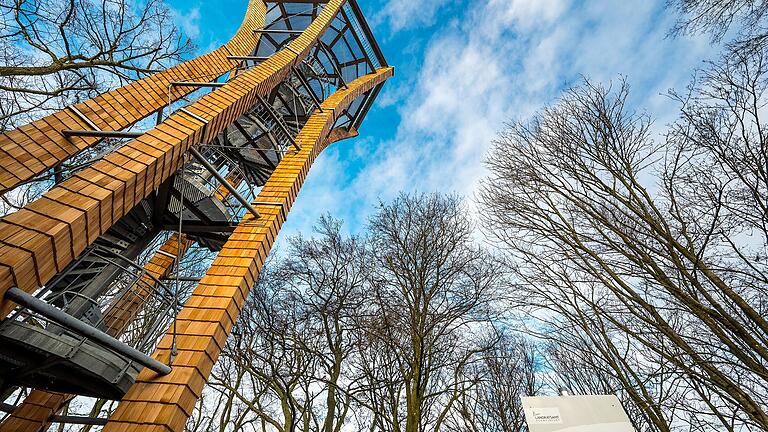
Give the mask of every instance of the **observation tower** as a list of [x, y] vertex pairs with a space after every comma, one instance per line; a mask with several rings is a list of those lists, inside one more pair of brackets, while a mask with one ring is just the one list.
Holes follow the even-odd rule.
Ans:
[[[228, 43], [211, 52], [0, 135], [0, 193], [13, 194], [18, 187], [35, 182], [48, 190], [38, 198], [0, 220], [0, 389], [3, 399], [22, 388], [35, 389], [17, 403], [0, 405], [6, 415], [0, 431], [43, 431], [53, 423], [96, 425], [107, 431], [182, 431], [288, 213], [315, 158], [327, 145], [357, 135], [363, 119], [392, 72], [355, 0], [310, 0], [276, 1], [250, 0], [242, 26]], [[78, 396], [120, 401], [110, 418], [64, 415], [63, 407]]]

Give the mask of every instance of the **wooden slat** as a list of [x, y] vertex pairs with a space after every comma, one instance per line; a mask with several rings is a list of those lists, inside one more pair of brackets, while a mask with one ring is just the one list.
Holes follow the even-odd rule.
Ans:
[[33, 390], [8, 418], [0, 425], [0, 432], [17, 432], [21, 431], [30, 432], [38, 432], [45, 431], [50, 425], [50, 418], [58, 412], [62, 406], [74, 396], [62, 393], [48, 392], [44, 390]]
[[[256, 45], [259, 36], [252, 29], [264, 27], [266, 8], [262, 0], [250, 0], [244, 21], [232, 40], [223, 46], [209, 53], [143, 79], [76, 105], [81, 112], [103, 130], [123, 130], [167, 105], [168, 84], [172, 81], [210, 81], [228, 72], [234, 64], [226, 60], [230, 52], [240, 55], [247, 55]], [[59, 131], [66, 129], [89, 129], [80, 119], [62, 114], [65, 110], [50, 115], [18, 129], [0, 135], [0, 193], [5, 193], [20, 183], [43, 173], [62, 161], [97, 142], [98, 138], [64, 138]], [[194, 87], [177, 87], [172, 94], [174, 101], [196, 90]]]
[[[178, 169], [181, 155], [191, 143], [212, 138], [256, 103], [258, 95], [264, 96], [287, 76], [291, 67], [301, 60], [292, 51], [306, 54], [336, 14], [332, 11], [318, 16], [303, 35], [292, 43], [291, 52], [283, 52], [254, 69], [242, 74], [229, 85], [190, 107], [191, 111], [209, 121], [208, 127], [184, 114], [175, 115], [146, 135], [56, 188], [18, 213], [0, 220], [0, 296], [12, 282], [29, 291], [49, 278], [49, 274], [66, 265], [103, 231]], [[285, 202], [285, 208], [266, 206], [260, 210], [265, 217], [257, 221], [247, 221], [237, 229], [187, 303], [177, 325], [180, 335], [177, 340], [179, 351], [171, 376], [159, 378], [146, 375], [146, 370], [121, 405], [128, 404], [131, 408], [118, 408], [106, 430], [181, 430], [189, 415], [255, 280], [288, 210], [295, 199], [313, 160], [326, 145], [353, 134], [340, 130], [329, 132], [337, 114], [358, 96], [391, 76], [393, 71], [388, 68], [358, 79], [326, 100], [323, 113], [313, 116], [299, 135], [302, 151], [293, 156], [286, 156], [259, 195], [258, 201]], [[20, 411], [17, 420], [26, 422], [21, 429], [6, 429], [4, 423], [0, 430], [30, 430], [44, 423], [66, 399], [56, 394], [35, 391], [28, 407]], [[149, 272], [160, 274], [172, 264], [172, 259], [161, 254], [147, 263]], [[171, 340], [166, 336], [154, 355], [167, 358]], [[115, 305], [114, 311], [135, 310], [140, 304]], [[124, 326], [127, 322], [115, 319], [110, 326], [111, 332]], [[131, 100], [123, 92], [110, 101]], [[340, 7], [343, 1], [333, 0], [328, 10]], [[12, 305], [3, 303], [0, 313], [4, 316]], [[54, 253], [45, 253], [45, 245]], [[47, 395], [45, 403], [37, 403]], [[57, 119], [62, 122], [62, 112]]]
[[[178, 254], [183, 257], [194, 242], [182, 235], [181, 240], [175, 233], [160, 247], [160, 251], [153, 255], [144, 267], [147, 272], [142, 278], [140, 283], [135, 284], [132, 290], [119, 298], [108, 309], [104, 316], [105, 331], [115, 337], [121, 335], [127, 326], [144, 306], [145, 301], [152, 295], [152, 290], [157, 287], [154, 278], [161, 279], [169, 275], [174, 265], [175, 260], [170, 257]], [[24, 400], [0, 425], [0, 432], [14, 432], [23, 431], [38, 432], [45, 431], [50, 425], [50, 419], [60, 411], [75, 395], [66, 394], [34, 389]]]

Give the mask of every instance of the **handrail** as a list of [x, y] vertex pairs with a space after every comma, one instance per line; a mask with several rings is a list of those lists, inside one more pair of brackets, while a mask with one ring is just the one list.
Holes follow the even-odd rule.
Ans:
[[162, 375], [166, 375], [172, 372], [171, 367], [160, 362], [144, 353], [133, 348], [74, 317], [18, 288], [14, 287], [7, 290], [4, 297], [39, 314], [64, 327], [89, 339], [93, 340], [115, 352], [128, 358]]

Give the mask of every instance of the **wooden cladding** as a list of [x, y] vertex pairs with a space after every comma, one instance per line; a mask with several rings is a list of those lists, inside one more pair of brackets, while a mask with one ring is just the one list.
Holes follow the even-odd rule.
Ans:
[[63, 405], [69, 402], [73, 396], [62, 393], [50, 392], [43, 390], [33, 390], [25, 399], [23, 404], [17, 407], [14, 411], [0, 426], [0, 431], [5, 432], [41, 432], [46, 430], [50, 425], [50, 420], [52, 416], [56, 415]]
[[[249, 110], [281, 82], [306, 55], [331, 23], [343, 4], [343, 0], [331, 0], [305, 31], [285, 48], [257, 66], [235, 77], [223, 87], [206, 95], [146, 133], [57, 186], [19, 211], [0, 219], [0, 299], [8, 288], [16, 286], [30, 293], [46, 283], [142, 199], [148, 196], [181, 167], [182, 156], [192, 144], [209, 142], [235, 120]], [[9, 301], [4, 301], [0, 306], [0, 316], [5, 316], [13, 308]]]
[[[108, 309], [104, 317], [106, 332], [112, 336], [119, 336], [130, 322], [144, 306], [145, 302], [151, 295], [148, 288], [155, 288], [155, 279], [161, 279], [169, 275], [175, 264], [175, 260], [170, 257], [178, 255], [183, 256], [193, 243], [190, 239], [173, 234], [150, 259], [144, 267], [147, 273], [141, 276], [141, 282], [134, 285], [133, 289], [126, 295], [118, 298]], [[50, 425], [52, 416], [56, 415], [75, 395], [67, 394], [36, 389], [32, 391], [16, 409], [0, 425], [0, 432], [16, 432], [20, 431], [41, 432], [47, 430]]]
[[[305, 31], [284, 48], [254, 68], [238, 72], [229, 82], [173, 115], [154, 128], [65, 181], [19, 211], [0, 219], [0, 301], [12, 285], [31, 293], [58, 274], [102, 234], [179, 170], [190, 147], [211, 141], [277, 87], [310, 52], [341, 10], [345, 0], [322, 0], [326, 5]], [[257, 196], [254, 205], [262, 217], [256, 218], [246, 213], [182, 309], [176, 321], [156, 347], [153, 357], [172, 364], [172, 372], [162, 377], [145, 368], [109, 419], [103, 431], [182, 431], [225, 344], [280, 229], [316, 157], [330, 143], [356, 135], [357, 130], [332, 129], [338, 117], [359, 97], [379, 86], [394, 73], [389, 66], [358, 78], [329, 96], [310, 117], [296, 137], [298, 152], [286, 154]], [[234, 64], [225, 57], [250, 54], [259, 36], [253, 29], [263, 26], [266, 7], [261, 0], [251, 0], [243, 26], [228, 44], [214, 52], [86, 102], [0, 136], [0, 191], [4, 191], [45, 171], [96, 142], [94, 138], [73, 137], [66, 140], [60, 132], [65, 129], [92, 129], [78, 112], [103, 130], [120, 130], [167, 104], [167, 88], [170, 81], [201, 81], [197, 77], [226, 72]], [[41, 430], [71, 396], [35, 390], [10, 418], [0, 430]], [[153, 283], [147, 278], [130, 299], [114, 303], [104, 318], [111, 334], [120, 334], [141, 305]], [[144, 268], [158, 278], [167, 275], [177, 251], [177, 237], [172, 237]], [[14, 307], [4, 300], [0, 305], [0, 320]], [[180, 254], [192, 243], [184, 238]], [[170, 359], [174, 342], [178, 355]]]
[[[236, 63], [226, 58], [230, 55], [248, 55], [258, 41], [259, 35], [252, 30], [263, 27], [265, 21], [266, 7], [262, 0], [251, 0], [242, 25], [233, 38], [223, 46], [211, 52], [81, 103], [74, 105], [75, 110], [65, 109], [0, 136], [0, 193], [4, 193], [22, 182], [41, 174], [97, 142], [99, 138], [85, 137], [64, 137], [62, 130], [91, 130], [92, 128], [80, 114], [100, 129], [111, 131], [120, 131], [159, 110], [169, 103], [169, 83], [177, 81], [211, 81], [233, 69]], [[195, 90], [191, 87], [174, 86], [170, 94], [171, 100], [175, 101]]]
[[[392, 69], [388, 68], [353, 82], [348, 90], [340, 90], [325, 102], [323, 112], [312, 117], [297, 138], [302, 145], [302, 151], [283, 160], [258, 197], [257, 201], [281, 203], [283, 207], [261, 206], [265, 220], [244, 221], [226, 244], [178, 318], [187, 345], [179, 345], [179, 355], [174, 363], [174, 370], [198, 372], [203, 364], [213, 364], [223, 345], [222, 332], [228, 334], [257, 275], [276, 235], [297, 195], [310, 166], [318, 154], [330, 143], [357, 135], [356, 131], [341, 129], [329, 130], [339, 113], [357, 97], [392, 75]], [[142, 379], [123, 400], [121, 411], [130, 413], [140, 409], [145, 418], [139, 419], [131, 416], [113, 417], [111, 430], [127, 430], [128, 425], [149, 430], [180, 430], [200, 391], [189, 393], [179, 393], [179, 389], [202, 388], [204, 375], [178, 373], [174, 378], [181, 384], [158, 382], [150, 377]], [[0, 427], [1, 432], [47, 430], [51, 418], [74, 396], [35, 389]], [[111, 335], [119, 335], [126, 323], [123, 312], [128, 308], [130, 316], [142, 307], [140, 299], [147, 293], [139, 292], [125, 300], [119, 299], [104, 316]], [[147, 272], [158, 279], [167, 276], [175, 263], [171, 256], [176, 255], [179, 241], [173, 234], [145, 266]], [[166, 335], [166, 343], [155, 354], [156, 358], [167, 358], [170, 345]], [[161, 394], [173, 396], [187, 394], [173, 405], [167, 405]], [[192, 242], [182, 237], [180, 254], [183, 255]], [[165, 392], [156, 394], [159, 400], [147, 400], [147, 391]], [[156, 410], [145, 411], [149, 404], [154, 402]], [[156, 417], [153, 413], [171, 413], [164, 417]], [[200, 329], [209, 329], [209, 334], [201, 334]], [[145, 276], [147, 284], [152, 284], [153, 280]], [[238, 277], [249, 284], [238, 283]], [[211, 345], [202, 351], [198, 348]], [[210, 345], [212, 338], [216, 343]]]
[[[145, 368], [112, 415], [104, 431], [182, 431], [204, 386], [251, 289], [254, 285], [274, 241], [317, 155], [333, 140], [345, 138], [354, 132], [332, 133], [331, 129], [337, 117], [354, 99], [383, 82], [393, 74], [393, 68], [383, 68], [372, 74], [366, 75], [350, 83], [348, 89], [339, 89], [322, 104], [323, 110], [313, 114], [295, 139], [302, 147], [298, 153], [285, 155], [255, 200], [281, 205], [256, 205], [262, 217], [258, 219], [246, 215], [224, 246], [178, 316], [176, 323], [176, 345], [178, 352], [169, 375], [160, 376]], [[152, 356], [161, 361], [168, 362], [173, 338], [170, 328]]]

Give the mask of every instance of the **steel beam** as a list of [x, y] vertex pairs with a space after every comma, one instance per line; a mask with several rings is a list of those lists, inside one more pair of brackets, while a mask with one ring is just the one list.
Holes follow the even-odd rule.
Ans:
[[189, 150], [190, 154], [218, 180], [247, 210], [257, 218], [261, 218], [260, 213], [237, 191], [235, 187], [230, 184], [229, 181], [219, 174], [217, 169], [212, 165], [194, 148], [190, 146]]
[[328, 57], [329, 62], [337, 75], [338, 78], [344, 88], [348, 88], [347, 84], [344, 79], [341, 71], [338, 66], [338, 60], [333, 52], [322, 42], [322, 41], [318, 42], [318, 46]]
[[258, 99], [265, 108], [270, 116], [277, 125], [285, 134], [288, 138], [292, 145], [301, 151], [301, 146], [299, 145], [286, 127], [282, 122], [280, 117], [275, 113], [273, 107], [268, 103], [266, 99], [259, 95]]
[[76, 136], [83, 137], [114, 138], [135, 138], [139, 137], [145, 133], [139, 132], [115, 131], [89, 130], [62, 130], [61, 133], [66, 137], [72, 137]]
[[306, 79], [299, 69], [294, 66], [293, 65], [292, 69], [294, 73], [305, 88], [315, 103], [318, 109], [322, 112], [321, 102], [315, 93], [310, 84]]
[[175, 275], [169, 275], [169, 276], [163, 279], [163, 280], [170, 281], [175, 281], [177, 280], [181, 282], [198, 282], [202, 279], [199, 277], [178, 277]]
[[[256, 221], [246, 215], [193, 292], [188, 303], [177, 316], [178, 328], [177, 337], [184, 342], [174, 363], [174, 378], [161, 381], [141, 375], [113, 413], [104, 432], [115, 432], [127, 430], [133, 425], [140, 431], [160, 430], [181, 431], [211, 370], [212, 359], [219, 357], [222, 348], [220, 342], [226, 339], [243, 306], [243, 302], [253, 287], [268, 254], [304, 181], [312, 163], [328, 143], [328, 133], [340, 112], [348, 107], [353, 100], [393, 75], [391, 68], [384, 68], [350, 82], [350, 89], [340, 89], [324, 103], [326, 110], [322, 113], [316, 112], [299, 134], [298, 140], [305, 144], [300, 152], [283, 160], [256, 200], [274, 205], [284, 204], [279, 212], [275, 207], [264, 209], [263, 219]], [[157, 348], [156, 355], [164, 359], [171, 348], [167, 343]], [[202, 310], [206, 312], [206, 325], [198, 325]], [[200, 355], [201, 349], [205, 349], [205, 355]], [[202, 372], [189, 374], [188, 370]]]
[[369, 58], [364, 45], [363, 44], [360, 37], [357, 33], [353, 25], [351, 20], [343, 8], [342, 7], [341, 13], [345, 19], [348, 23], [348, 27], [359, 47], [364, 57], [364, 62], [365, 60], [373, 72], [374, 69], [375, 71], [375, 67]]
[[82, 416], [56, 415], [49, 420], [53, 423], [72, 424], [80, 425], [101, 426], [107, 425], [108, 419], [106, 418], [97, 418]]
[[133, 348], [97, 329], [18, 288], [14, 287], [7, 290], [4, 297], [39, 314], [48, 319], [80, 335], [97, 342], [113, 351], [130, 359], [162, 375], [168, 375], [171, 371], [171, 367], [160, 362], [144, 353]]
[[[216, 232], [217, 233], [234, 232], [236, 225], [222, 225], [218, 224], [214, 225], [206, 225], [185, 223], [183, 227], [184, 234], [195, 234], [200, 233], [200, 234]], [[178, 224], [167, 224], [162, 226], [163, 230], [174, 231], [178, 230]]]
[[383, 86], [378, 84], [372, 91], [366, 99], [363, 106], [360, 111], [355, 118], [351, 126], [354, 129], [358, 129], [363, 120], [371, 107], [373, 102], [376, 98], [380, 92]]
[[[22, 128], [3, 132], [0, 136], [0, 193], [5, 193], [24, 182], [43, 174], [88, 148], [98, 144], [99, 138], [86, 137], [65, 141], [57, 131], [64, 129], [125, 130], [133, 124], [154, 114], [168, 104], [167, 91], [169, 81], [208, 81], [229, 72], [233, 63], [225, 61], [226, 55], [248, 55], [259, 38], [250, 29], [265, 27], [266, 7], [263, 2], [254, 0], [249, 2], [242, 26], [230, 41], [213, 51], [170, 68], [166, 72], [152, 74], [142, 79], [105, 93], [34, 121], [30, 129]], [[178, 87], [172, 96], [173, 102], [187, 96], [193, 87]], [[32, 136], [27, 135], [29, 130], [50, 131], [51, 125], [57, 125], [55, 131]]]
[[298, 35], [302, 33], [303, 31], [304, 30], [299, 30], [279, 29], [254, 29], [253, 31], [254, 33], [265, 34], [273, 33], [276, 34], [294, 34]]
[[347, 3], [352, 10], [358, 23], [361, 27], [366, 37], [370, 44], [371, 48], [374, 52], [381, 67], [386, 67], [388, 65], [384, 56], [376, 40], [373, 36], [372, 32], [356, 0], [348, 0]]

